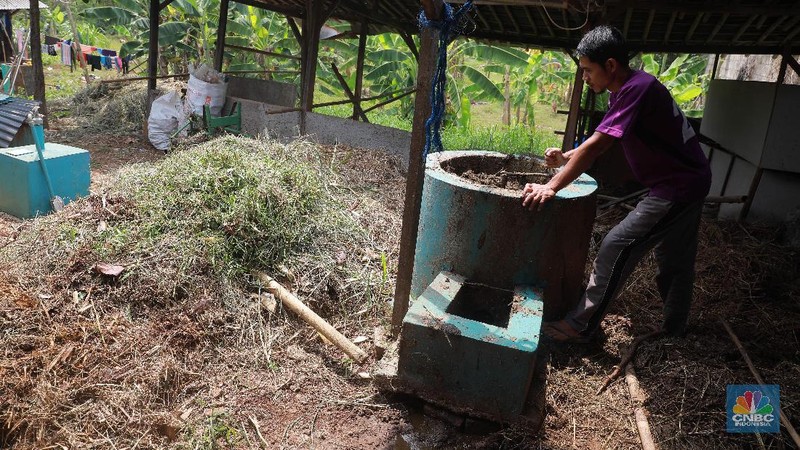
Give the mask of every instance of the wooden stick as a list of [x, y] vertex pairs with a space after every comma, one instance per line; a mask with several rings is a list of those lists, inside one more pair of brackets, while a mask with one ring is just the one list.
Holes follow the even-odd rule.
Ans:
[[260, 272], [254, 273], [265, 285], [266, 289], [293, 311], [322, 335], [342, 350], [355, 361], [360, 363], [366, 359], [366, 353], [334, 328], [279, 283], [269, 276]]
[[656, 448], [647, 417], [647, 411], [644, 405], [644, 397], [641, 392], [635, 371], [632, 365], [626, 365], [625, 373], [625, 377], [628, 387], [629, 394], [634, 405], [634, 414], [637, 430], [639, 435], [643, 450], [656, 450]]
[[[742, 344], [726, 320], [721, 319], [722, 324], [726, 330], [745, 361], [752, 374], [760, 385], [764, 385], [766, 384], [760, 375]], [[784, 426], [797, 447], [800, 448], [800, 436], [794, 428], [786, 415], [780, 410], [780, 421]]]
[[742, 195], [738, 196], [709, 196], [705, 198], [704, 202], [709, 203], [744, 203], [747, 199], [747, 195]]
[[614, 205], [618, 203], [624, 202], [638, 197], [648, 192], [650, 189], [642, 189], [626, 196], [617, 198], [607, 203], [598, 206], [599, 209], [604, 209]]
[[656, 330], [638, 337], [634, 339], [626, 354], [622, 358], [619, 365], [615, 367], [614, 371], [606, 378], [601, 386], [595, 394], [598, 395], [605, 391], [615, 379], [620, 376], [633, 358], [640, 343], [651, 338], [660, 336], [664, 334], [664, 330]]
[[254, 427], [256, 431], [258, 437], [261, 442], [265, 447], [265, 448], [269, 448], [269, 445], [267, 441], [266, 441], [261, 433], [260, 429], [259, 424], [255, 416], [249, 416], [249, 419]]
[[[125, 82], [136, 81], [149, 80], [151, 77], [131, 77], [127, 78], [115, 78], [111, 79], [101, 80], [100, 83], [121, 83]], [[155, 79], [179, 78], [183, 77], [187, 77], [189, 76], [188, 72], [183, 74], [177, 74], [156, 76]]]

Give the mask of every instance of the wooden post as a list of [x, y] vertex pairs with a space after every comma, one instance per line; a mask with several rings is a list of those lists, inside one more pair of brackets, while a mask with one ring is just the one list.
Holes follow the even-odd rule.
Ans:
[[90, 82], [88, 71], [80, 47], [81, 43], [75, 20], [74, 19], [69, 2], [62, 2], [63, 5], [67, 12], [73, 36], [73, 41], [76, 45], [73, 46], [73, 54], [78, 59], [80, 67], [83, 69], [85, 80], [88, 86]]
[[147, 114], [148, 118], [153, 99], [157, 84], [158, 54], [158, 46], [160, 14], [159, 0], [150, 0], [149, 17], [150, 26], [149, 35], [148, 73], [147, 106]]
[[45, 83], [42, 59], [42, 51], [40, 27], [40, 17], [39, 0], [30, 0], [30, 9], [31, 55], [34, 79], [33, 96], [36, 101], [40, 102], [40, 111], [43, 115], [43, 126], [47, 129], [48, 121], [45, 94]]
[[306, 6], [306, 16], [303, 20], [302, 24], [303, 28], [302, 33], [303, 41], [301, 85], [301, 103], [300, 134], [306, 134], [306, 114], [313, 109], [314, 89], [321, 28], [322, 24], [320, 19], [322, 2], [319, 0], [305, 0]]
[[[425, 122], [430, 115], [432, 107], [429, 97], [437, 58], [438, 31], [425, 27], [421, 32], [420, 47], [420, 55], [417, 76], [415, 107], [412, 129], [402, 228], [397, 280], [394, 298], [392, 321], [392, 335], [396, 336], [399, 334], [403, 319], [408, 309], [420, 212], [425, 163], [422, 159], [425, 142]], [[442, 0], [421, 0], [426, 15], [429, 19], [440, 20], [444, 5]]]
[[224, 56], [226, 32], [229, 6], [229, 0], [221, 0], [220, 5], [220, 12], [217, 32], [217, 36], [214, 60], [214, 68], [218, 71], [222, 71], [223, 60]]
[[721, 54], [717, 53], [714, 58], [712, 71], [711, 76], [711, 80], [716, 79], [717, 72], [720, 55]]
[[[577, 125], [580, 113], [580, 103], [582, 95], [584, 82], [582, 75], [582, 70], [578, 65], [576, 72], [571, 98], [569, 112], [562, 145], [562, 151], [568, 151], [572, 149], [574, 144], [577, 130]], [[576, 67], [578, 64], [576, 61]]]
[[363, 75], [366, 43], [368, 32], [368, 26], [367, 22], [362, 22], [360, 31], [358, 53], [357, 60], [355, 89], [354, 96], [355, 96], [354, 101], [352, 119], [356, 121], [359, 116], [359, 111], [363, 109], [361, 107]]
[[[761, 166], [761, 159], [760, 159], [758, 163], [756, 171], [751, 181], [747, 196], [747, 199], [739, 215], [738, 220], [740, 221], [744, 221], [748, 215], [761, 180], [763, 173], [763, 169]], [[785, 55], [782, 58], [778, 76], [776, 82], [775, 90], [772, 103], [773, 107], [770, 113], [769, 123], [771, 122], [774, 111], [774, 105], [777, 98], [780, 87], [784, 81], [788, 65], [788, 61]], [[762, 146], [762, 159], [763, 157], [763, 150], [766, 146], [766, 139]]]
[[369, 121], [365, 113], [360, 106], [360, 101], [356, 98], [355, 94], [351, 91], [346, 81], [338, 69], [335, 63], [331, 63], [331, 68], [337, 78], [345, 93], [353, 104], [356, 115], [354, 119], [359, 116], [364, 122], [369, 123]]

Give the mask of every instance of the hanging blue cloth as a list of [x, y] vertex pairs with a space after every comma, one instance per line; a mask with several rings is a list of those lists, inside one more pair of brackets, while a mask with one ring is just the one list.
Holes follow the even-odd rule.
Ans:
[[445, 100], [447, 57], [447, 46], [459, 35], [474, 31], [475, 24], [472, 18], [468, 13], [473, 9], [473, 0], [468, 0], [455, 13], [449, 4], [444, 3], [443, 16], [441, 20], [429, 20], [425, 15], [424, 10], [420, 12], [418, 20], [420, 27], [434, 28], [439, 30], [439, 38], [437, 60], [431, 87], [430, 100], [432, 109], [430, 117], [426, 120], [425, 127], [426, 142], [423, 152], [423, 164], [429, 152], [438, 152], [443, 150], [440, 133], [445, 111]]

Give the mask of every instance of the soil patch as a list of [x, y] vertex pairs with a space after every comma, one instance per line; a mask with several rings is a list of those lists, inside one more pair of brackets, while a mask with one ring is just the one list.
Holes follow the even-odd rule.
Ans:
[[552, 177], [553, 173], [552, 169], [548, 169], [541, 161], [530, 157], [514, 156], [483, 156], [463, 156], [453, 158], [443, 161], [442, 168], [446, 171], [454, 174], [472, 183], [492, 187], [517, 191], [522, 190], [527, 183], [546, 184]]

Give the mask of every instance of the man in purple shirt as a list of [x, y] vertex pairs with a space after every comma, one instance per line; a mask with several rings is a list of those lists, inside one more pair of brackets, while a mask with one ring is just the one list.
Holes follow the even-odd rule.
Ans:
[[609, 110], [593, 135], [578, 147], [565, 153], [558, 149], [548, 149], [544, 156], [549, 167], [565, 167], [545, 185], [527, 184], [523, 191], [523, 206], [537, 210], [590, 167], [597, 157], [619, 140], [635, 176], [650, 192], [625, 219], [610, 231], [601, 244], [586, 290], [579, 304], [561, 321], [544, 323], [542, 329], [543, 338], [554, 342], [581, 343], [591, 340], [608, 308], [639, 261], [653, 248], [658, 264], [657, 287], [664, 304], [663, 330], [669, 335], [678, 336], [684, 335], [692, 296], [697, 238], [703, 201], [710, 188], [711, 171], [693, 130], [666, 88], [652, 75], [630, 68], [627, 47], [620, 31], [613, 27], [601, 26], [592, 30], [583, 37], [576, 50], [584, 81], [595, 92], [610, 91]]

